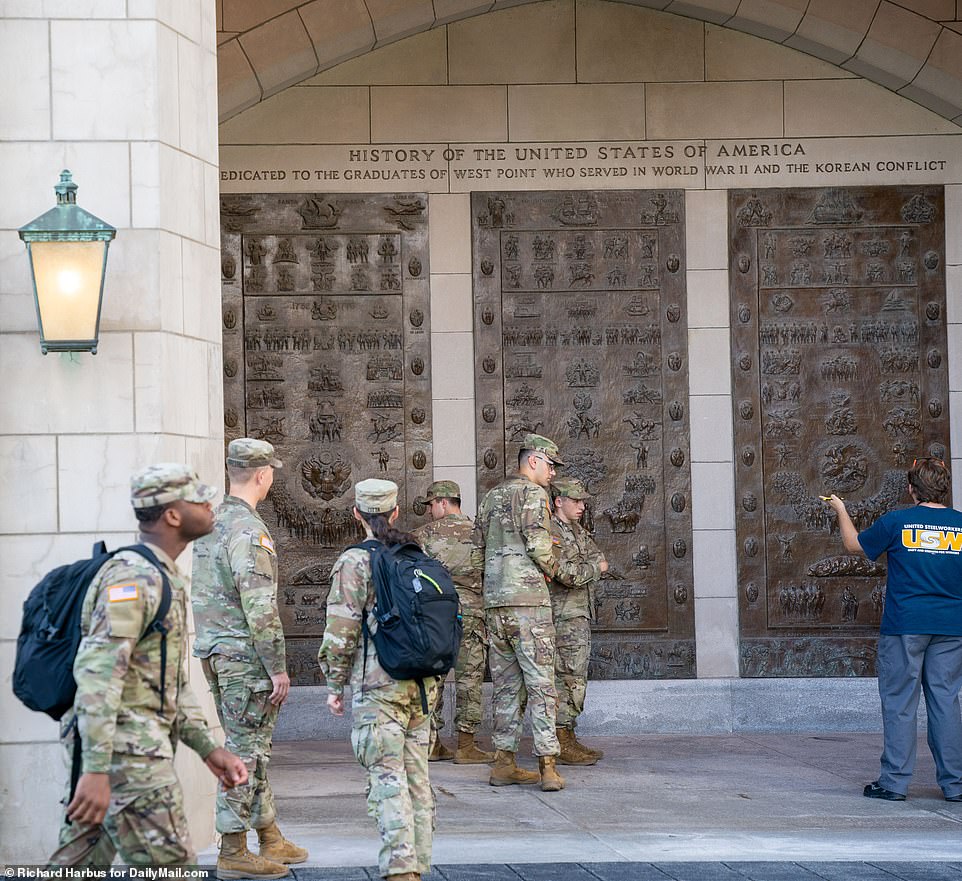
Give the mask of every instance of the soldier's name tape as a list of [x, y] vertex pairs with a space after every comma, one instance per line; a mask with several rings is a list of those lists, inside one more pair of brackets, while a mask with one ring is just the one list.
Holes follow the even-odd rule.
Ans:
[[196, 868], [159, 866], [155, 867], [128, 867], [119, 865], [108, 867], [49, 867], [25, 865], [8, 865], [3, 868], [3, 877], [8, 878], [45, 879], [77, 879], [77, 881], [121, 878], [144, 879], [205, 879], [210, 875], [209, 868]]

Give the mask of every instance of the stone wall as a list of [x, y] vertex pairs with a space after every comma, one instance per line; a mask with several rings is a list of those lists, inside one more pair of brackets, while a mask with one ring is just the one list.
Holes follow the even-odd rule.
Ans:
[[[3, 4], [0, 19], [0, 158], [4, 192], [0, 205], [0, 697], [0, 863], [42, 863], [56, 845], [64, 772], [54, 721], [23, 708], [11, 693], [10, 680], [21, 606], [30, 588], [48, 569], [88, 554], [95, 538], [115, 547], [136, 535], [128, 494], [130, 472], [152, 461], [188, 461], [214, 484], [223, 479], [216, 106], [215, 10], [213, 0], [154, 3], [141, 0], [26, 0]], [[54, 205], [53, 186], [62, 168], [70, 168], [79, 187], [79, 204], [118, 228], [107, 268], [99, 354], [41, 354], [27, 256], [15, 230]], [[193, 753], [183, 749], [177, 759], [196, 841], [204, 847], [212, 836], [214, 779]], [[204, 683], [199, 666], [191, 665], [191, 680]], [[196, 690], [207, 700], [206, 684]]]
[[[220, 125], [222, 192], [430, 190], [435, 476], [460, 482], [470, 511], [475, 505], [474, 401], [469, 191], [476, 189], [686, 188], [691, 415], [692, 498], [698, 675], [701, 679], [738, 676], [731, 375], [728, 289], [727, 188], [912, 183], [946, 183], [951, 408], [955, 427], [960, 417], [960, 297], [962, 293], [962, 135], [954, 123], [841, 67], [752, 35], [696, 20], [603, 0], [546, 0], [447, 24], [372, 51], [271, 96]], [[533, 147], [573, 150], [532, 159]], [[575, 175], [558, 180], [557, 168]]]

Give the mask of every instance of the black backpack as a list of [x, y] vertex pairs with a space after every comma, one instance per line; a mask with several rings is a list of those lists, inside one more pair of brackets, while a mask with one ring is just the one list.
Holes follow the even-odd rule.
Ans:
[[87, 591], [101, 567], [120, 551], [127, 550], [137, 552], [158, 569], [163, 579], [162, 598], [156, 614], [141, 639], [154, 631], [161, 634], [161, 713], [165, 695], [166, 641], [167, 628], [163, 624], [171, 605], [171, 589], [162, 565], [153, 552], [142, 543], [107, 552], [104, 541], [94, 544], [91, 558], [59, 567], [51, 571], [33, 588], [24, 604], [21, 630], [18, 638], [13, 677], [13, 692], [29, 709], [44, 712], [57, 721], [72, 707], [77, 687], [73, 674], [73, 666], [81, 638], [81, 613]]
[[423, 680], [426, 676], [445, 676], [456, 663], [463, 631], [458, 595], [448, 570], [438, 561], [430, 557], [415, 543], [387, 546], [374, 539], [353, 546], [371, 553], [372, 576], [375, 589], [375, 605], [372, 611], [378, 626], [372, 633], [364, 617], [362, 624], [364, 639], [364, 665], [366, 670], [368, 640], [373, 642], [380, 664], [389, 675], [398, 680], [411, 679], [418, 681], [423, 713], [429, 712]]

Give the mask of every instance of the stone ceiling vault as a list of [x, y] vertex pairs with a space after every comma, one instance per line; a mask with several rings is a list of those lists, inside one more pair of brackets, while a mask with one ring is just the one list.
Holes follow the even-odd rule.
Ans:
[[[756, 35], [825, 60], [881, 85], [962, 126], [962, 0], [815, 0], [596, 0], [622, 3], [668, 12]], [[285, 89], [338, 64], [395, 41], [471, 17], [538, 0], [216, 0], [218, 17], [218, 91], [221, 122]]]

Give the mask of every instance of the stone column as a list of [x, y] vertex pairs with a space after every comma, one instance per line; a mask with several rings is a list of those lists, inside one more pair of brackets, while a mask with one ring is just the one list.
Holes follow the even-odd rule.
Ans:
[[[0, 217], [0, 694], [0, 863], [42, 862], [55, 844], [65, 770], [59, 752], [56, 723], [19, 705], [11, 693], [10, 680], [21, 606], [32, 585], [50, 568], [88, 554], [93, 540], [104, 537], [111, 548], [134, 538], [135, 524], [126, 494], [130, 472], [151, 461], [187, 461], [212, 483], [222, 480], [222, 413], [214, 0], [157, 3], [149, 0], [14, 0], [4, 4], [0, 34], [0, 166], [4, 170]], [[99, 354], [41, 354], [27, 257], [15, 229], [54, 205], [52, 187], [64, 167], [74, 172], [79, 204], [119, 229], [108, 260]], [[183, 749], [177, 765], [186, 790], [195, 845], [203, 847], [211, 840], [214, 781], [193, 754]], [[208, 693], [198, 667], [190, 672], [202, 697]]]

